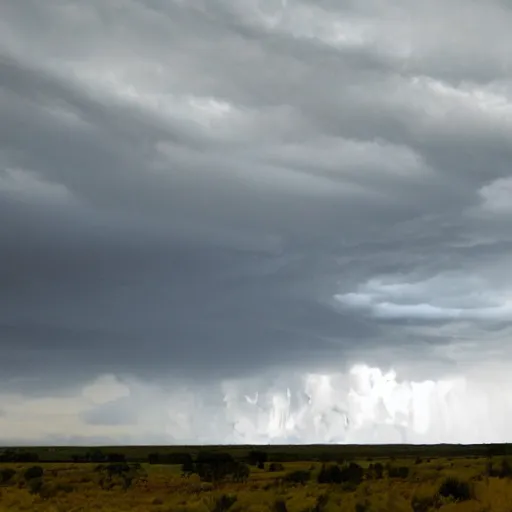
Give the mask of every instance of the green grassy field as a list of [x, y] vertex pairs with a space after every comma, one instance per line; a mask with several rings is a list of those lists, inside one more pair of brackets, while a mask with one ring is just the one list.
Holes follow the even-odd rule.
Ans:
[[[0, 462], [0, 511], [50, 511], [63, 512], [96, 510], [100, 511], [209, 512], [240, 511], [289, 512], [320, 512], [343, 511], [359, 512], [396, 511], [428, 512], [432, 510], [455, 511], [512, 511], [512, 460], [508, 464], [508, 445], [374, 446], [313, 445], [308, 446], [122, 447], [83, 448], [69, 447], [34, 447], [0, 452], [4, 459], [35, 457], [38, 461]], [[214, 454], [226, 453], [232, 468], [247, 468], [250, 473], [237, 480], [235, 472], [207, 472], [216, 462], [209, 462], [200, 466], [201, 456], [207, 453], [216, 461]], [[183, 474], [183, 465], [172, 463], [176, 457], [188, 458], [195, 463], [189, 474]], [[103, 460], [71, 462], [89, 457]]]

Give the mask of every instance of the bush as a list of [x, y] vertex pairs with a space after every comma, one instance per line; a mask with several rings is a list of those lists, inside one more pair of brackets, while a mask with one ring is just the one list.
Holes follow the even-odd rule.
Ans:
[[362, 501], [364, 502], [357, 502], [355, 505], [355, 512], [367, 512], [369, 509], [370, 504], [366, 501]]
[[349, 483], [357, 485], [363, 480], [364, 472], [363, 468], [356, 463], [352, 462], [341, 467], [336, 464], [333, 464], [329, 466], [323, 465], [318, 475], [318, 483], [322, 484], [325, 483], [332, 484]]
[[272, 512], [288, 512], [288, 511], [285, 500], [278, 498], [274, 503], [272, 507]]
[[292, 483], [305, 484], [310, 478], [310, 474], [308, 471], [302, 470], [297, 470], [287, 474], [285, 477], [285, 481]]
[[224, 494], [219, 497], [216, 501], [214, 506], [212, 512], [224, 512], [228, 511], [231, 507], [237, 500], [236, 495], [230, 495]]
[[364, 471], [361, 466], [354, 462], [350, 462], [349, 464], [342, 469], [342, 482], [349, 482], [355, 484], [359, 484], [363, 479], [364, 475]]
[[5, 468], [0, 470], [0, 484], [4, 484], [8, 483], [12, 480], [16, 473], [15, 469], [9, 468]]
[[242, 462], [238, 462], [233, 464], [230, 469], [229, 472], [232, 476], [233, 481], [238, 482], [246, 482], [250, 474], [250, 470], [248, 465]]
[[269, 464], [268, 471], [271, 472], [277, 472], [284, 471], [285, 468], [284, 468], [283, 464], [277, 462], [273, 462]]
[[40, 493], [43, 487], [43, 482], [42, 478], [38, 477], [30, 479], [27, 480], [27, 485], [28, 489], [31, 494], [36, 494]]
[[383, 463], [377, 462], [374, 466], [374, 475], [376, 479], [382, 479], [383, 477], [384, 468], [382, 464]]
[[510, 463], [507, 459], [503, 459], [501, 462], [501, 467], [499, 473], [499, 477], [502, 478], [510, 477], [512, 474], [512, 468]]
[[342, 478], [343, 476], [341, 468], [337, 465], [333, 465], [327, 466], [323, 465], [318, 475], [317, 480], [319, 484], [324, 484], [326, 483], [331, 484], [340, 483], [344, 480]]
[[57, 483], [55, 487], [56, 492], [59, 493], [68, 494], [74, 492], [75, 488], [74, 490], [74, 486], [68, 483]]
[[258, 450], [251, 450], [248, 455], [247, 458], [248, 463], [251, 465], [260, 467], [266, 463], [268, 459], [268, 456], [266, 452]]
[[44, 472], [42, 467], [38, 466], [34, 466], [25, 470], [24, 475], [24, 479], [27, 481], [39, 478], [42, 478]]
[[181, 465], [181, 469], [182, 473], [186, 475], [188, 474], [189, 475], [195, 472], [195, 466], [193, 462], [192, 458], [191, 458], [185, 462]]
[[329, 497], [326, 493], [317, 497], [316, 503], [313, 509], [313, 512], [323, 512], [325, 509], [329, 501]]
[[438, 499], [436, 495], [432, 496], [418, 496], [414, 495], [411, 501], [411, 506], [414, 512], [430, 512], [430, 510], [436, 507]]
[[449, 477], [441, 485], [437, 493], [442, 497], [451, 498], [457, 502], [470, 500], [472, 496], [471, 488], [469, 483], [458, 479], [453, 477]]
[[409, 468], [406, 466], [396, 467], [390, 466], [388, 469], [388, 474], [389, 478], [393, 478], [406, 479], [409, 475]]
[[354, 492], [358, 489], [359, 483], [351, 481], [347, 481], [349, 482], [343, 482], [341, 486], [341, 489], [345, 492]]
[[367, 478], [370, 479], [382, 479], [383, 477], [384, 468], [382, 464], [378, 462], [374, 464], [373, 463], [368, 466], [367, 473]]

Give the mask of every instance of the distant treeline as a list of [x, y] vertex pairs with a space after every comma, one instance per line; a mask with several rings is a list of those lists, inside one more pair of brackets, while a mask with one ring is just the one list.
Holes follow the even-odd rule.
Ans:
[[495, 457], [512, 455], [512, 444], [488, 444], [486, 445], [293, 445], [241, 446], [146, 446], [106, 447], [40, 447], [0, 449], [0, 462], [73, 462], [77, 463], [128, 462], [183, 465], [191, 458], [195, 459], [203, 453], [227, 454], [237, 461], [253, 465], [259, 465], [269, 462], [278, 463], [300, 461], [336, 462], [342, 460], [379, 459], [421, 457], [427, 458], [446, 457]]
[[17, 450], [15, 449], [6, 449], [0, 452], [0, 462], [17, 462], [24, 463], [39, 462], [40, 458], [38, 453], [34, 452]]

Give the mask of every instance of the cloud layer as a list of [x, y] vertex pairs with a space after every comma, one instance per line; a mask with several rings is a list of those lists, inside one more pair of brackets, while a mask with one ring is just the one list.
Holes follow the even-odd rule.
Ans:
[[[303, 0], [183, 1], [104, 0], [77, 2], [5, 0], [0, 8], [0, 377], [3, 390], [0, 419], [6, 442], [17, 442], [22, 418], [34, 418], [23, 440], [109, 439], [119, 442], [243, 441], [372, 441], [391, 438], [406, 441], [501, 441], [508, 408], [496, 406], [497, 361], [503, 373], [509, 361], [512, 282], [508, 275], [512, 212], [512, 91], [510, 55], [512, 12], [505, 2], [404, 2], [400, 0], [312, 4]], [[350, 405], [350, 374], [363, 368], [396, 371], [397, 388], [409, 405], [381, 417], [378, 405]], [[452, 382], [463, 413], [450, 405], [442, 427], [417, 418], [418, 393], [427, 394], [431, 419], [445, 403], [443, 382]], [[94, 405], [81, 392], [97, 380], [123, 383], [131, 393]], [[489, 425], [472, 406], [476, 402], [497, 417]], [[208, 410], [210, 421], [201, 420], [200, 409]], [[315, 395], [309, 406], [300, 396]]]

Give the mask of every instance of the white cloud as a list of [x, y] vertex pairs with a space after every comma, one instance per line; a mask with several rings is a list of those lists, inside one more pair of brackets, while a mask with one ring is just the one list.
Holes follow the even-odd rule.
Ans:
[[[280, 389], [273, 390], [262, 383], [253, 390], [258, 392], [257, 403], [249, 403], [241, 393], [227, 394], [225, 421], [234, 423], [234, 428], [225, 441], [245, 443], [290, 442], [314, 443], [331, 442], [351, 443], [366, 442], [386, 443], [397, 442], [423, 443], [454, 442], [498, 442], [507, 440], [508, 432], [505, 421], [512, 416], [512, 400], [501, 394], [512, 385], [505, 365], [486, 365], [482, 368], [469, 370], [465, 375], [455, 374], [428, 381], [404, 381], [393, 371], [387, 372], [361, 364], [354, 366], [348, 374], [314, 375], [303, 375], [299, 380], [282, 378]], [[196, 432], [188, 432], [187, 440], [195, 436], [204, 438], [207, 429], [198, 428]], [[200, 416], [200, 411], [192, 406], [187, 408], [188, 419]], [[244, 382], [239, 382], [230, 389], [244, 387]]]
[[496, 179], [490, 183], [485, 185], [478, 191], [481, 199], [481, 208], [486, 212], [501, 215], [508, 215], [512, 214], [512, 179], [511, 177]]
[[[353, 365], [349, 371], [318, 374], [303, 374], [291, 373], [225, 381], [216, 386], [185, 388], [179, 385], [168, 386], [166, 391], [132, 380], [126, 386], [136, 392], [137, 397], [132, 404], [137, 421], [124, 425], [109, 416], [108, 422], [94, 421], [91, 425], [82, 420], [93, 407], [90, 401], [78, 395], [64, 398], [36, 398], [0, 396], [0, 405], [4, 413], [0, 418], [0, 426], [3, 440], [27, 441], [51, 439], [54, 444], [59, 440], [101, 438], [113, 443], [136, 443], [167, 442], [172, 444], [259, 443], [450, 443], [505, 442], [508, 438], [508, 427], [512, 414], [512, 379], [507, 369], [507, 363], [488, 361], [464, 366], [463, 371], [438, 372], [437, 376], [427, 380], [404, 379], [399, 371], [387, 370], [362, 364]], [[89, 390], [100, 382], [113, 384], [112, 376], [103, 376], [85, 389]], [[108, 414], [108, 403], [103, 412]]]
[[423, 281], [408, 282], [404, 276], [398, 277], [395, 283], [392, 275], [382, 279], [372, 279], [359, 286], [357, 291], [334, 295], [335, 300], [346, 307], [358, 309], [378, 318], [424, 320], [507, 320], [512, 312], [512, 289], [506, 287], [500, 290], [483, 276], [469, 275], [454, 272], [440, 275]]
[[92, 384], [86, 386], [83, 390], [83, 396], [88, 400], [95, 404], [102, 404], [117, 400], [117, 399], [130, 396], [130, 390], [128, 386], [118, 380], [120, 379], [113, 375], [104, 375], [95, 380]]

